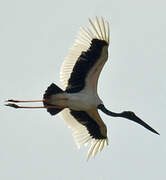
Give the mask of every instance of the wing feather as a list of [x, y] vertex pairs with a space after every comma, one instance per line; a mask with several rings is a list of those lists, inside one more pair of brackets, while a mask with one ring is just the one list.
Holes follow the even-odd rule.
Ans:
[[100, 145], [102, 141], [103, 140], [99, 140], [99, 141], [95, 147], [95, 149], [93, 153], [93, 157], [95, 157], [98, 152]]
[[101, 39], [99, 32], [96, 27], [91, 20], [90, 18], [89, 21], [89, 22], [93, 31], [95, 35], [98, 39]]
[[93, 144], [91, 146], [88, 151], [87, 158], [88, 161], [90, 157], [93, 153], [94, 149], [97, 144], [99, 140], [95, 140]]
[[100, 35], [100, 37], [103, 41], [104, 39], [103, 32], [100, 26], [100, 25], [99, 21], [97, 17], [95, 17], [95, 21], [97, 29]]
[[[78, 33], [75, 40], [73, 45], [71, 49], [69, 50], [68, 54], [65, 58], [63, 63], [61, 67], [60, 74], [60, 82], [65, 90], [68, 85], [68, 81], [71, 75], [73, 68], [81, 54], [83, 53], [81, 52], [86, 52], [90, 47], [93, 39], [103, 40], [104, 41], [109, 44], [109, 26], [107, 21], [104, 21], [104, 19], [102, 17], [100, 21], [99, 20], [96, 16], [95, 18], [95, 24], [93, 23], [91, 19], [89, 19], [90, 27], [91, 25], [91, 30], [88, 28], [82, 27]], [[100, 71], [98, 74], [99, 75]], [[107, 60], [107, 57], [106, 58]]]
[[[105, 145], [106, 145], [105, 142], [106, 142], [108, 138], [107, 137], [106, 127], [103, 122], [104, 121], [99, 122], [99, 124], [93, 119], [90, 117], [93, 115], [96, 120], [100, 118], [98, 113], [94, 116], [94, 112], [98, 110], [93, 111], [93, 114], [91, 111], [90, 113], [82, 111], [74, 111], [67, 108], [61, 112], [61, 115], [65, 122], [72, 131], [72, 134], [74, 138], [76, 144], [79, 149], [82, 145], [89, 145], [87, 144], [91, 143], [91, 145], [87, 154], [87, 160], [89, 159], [92, 154], [94, 158], [99, 150], [101, 152]], [[104, 127], [104, 132], [103, 130]]]

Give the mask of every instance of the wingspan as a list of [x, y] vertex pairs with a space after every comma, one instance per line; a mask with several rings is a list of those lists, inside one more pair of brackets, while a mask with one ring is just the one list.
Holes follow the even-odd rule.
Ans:
[[108, 145], [107, 130], [105, 124], [104, 124], [99, 115], [96, 109], [87, 112], [83, 111], [75, 111], [70, 109], [66, 109], [62, 111], [61, 114], [63, 118], [69, 127], [70, 128], [71, 128], [73, 133], [72, 133], [76, 143], [78, 147], [81, 147], [82, 145], [86, 145], [89, 143], [91, 143], [87, 156], [87, 159], [89, 159], [92, 154], [95, 157], [98, 151], [100, 151], [101, 152], [103, 148], [107, 143]]
[[60, 75], [60, 80], [67, 92], [71, 93], [75, 93], [80, 91], [83, 89], [89, 88], [88, 86], [95, 91], [97, 91], [97, 84], [99, 75], [106, 61], [108, 56], [109, 34], [109, 24], [101, 18], [100, 22], [96, 16], [95, 20], [95, 24], [94, 25], [90, 19], [89, 20], [92, 31], [90, 29], [86, 28], [81, 28], [77, 36], [73, 46], [69, 52], [68, 56], [65, 59], [62, 65]]

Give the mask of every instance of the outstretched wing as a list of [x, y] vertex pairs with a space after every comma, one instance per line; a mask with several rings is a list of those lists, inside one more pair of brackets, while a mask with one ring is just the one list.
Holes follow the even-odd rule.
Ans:
[[79, 149], [82, 145], [86, 145], [90, 143], [91, 143], [87, 156], [87, 160], [89, 159], [92, 154], [95, 157], [98, 151], [100, 151], [101, 152], [103, 148], [107, 143], [108, 145], [107, 131], [106, 127], [104, 123], [101, 119], [98, 113], [97, 109], [85, 112], [86, 111], [76, 111], [69, 109], [64, 109], [61, 113], [62, 117], [65, 121], [67, 123], [68, 127], [72, 129], [72, 133], [76, 143]]
[[97, 86], [98, 78], [103, 67], [106, 61], [108, 56], [109, 34], [110, 34], [109, 30], [109, 26], [108, 22], [104, 21], [102, 17], [100, 22], [96, 16], [94, 25], [93, 23], [89, 18], [89, 22], [91, 26], [91, 30], [87, 28], [81, 28], [72, 47], [69, 52], [68, 56], [65, 59], [62, 65], [60, 73], [60, 80], [62, 84], [68, 93], [75, 93], [80, 91], [84, 89], [88, 89], [88, 91], [90, 87], [93, 91], [97, 92]]

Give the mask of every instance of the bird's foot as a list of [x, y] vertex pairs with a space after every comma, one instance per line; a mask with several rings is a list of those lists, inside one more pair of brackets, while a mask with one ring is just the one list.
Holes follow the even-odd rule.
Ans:
[[[4, 105], [7, 106], [15, 108], [19, 108], [19, 106], [15, 104], [11, 103], [6, 104]], [[9, 102], [10, 102], [10, 101], [9, 100]]]
[[5, 101], [6, 102], [13, 102], [18, 103], [20, 101], [18, 100], [10, 99]]

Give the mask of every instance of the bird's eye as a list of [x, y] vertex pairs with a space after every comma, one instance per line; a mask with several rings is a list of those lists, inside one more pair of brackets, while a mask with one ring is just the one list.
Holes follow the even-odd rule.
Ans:
[[134, 112], [130, 112], [133, 117], [135, 114]]

